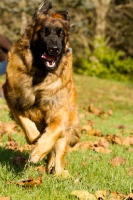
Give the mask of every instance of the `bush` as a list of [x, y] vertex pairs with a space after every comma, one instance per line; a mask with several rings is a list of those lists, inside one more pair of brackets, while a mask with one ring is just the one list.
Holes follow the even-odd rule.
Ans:
[[74, 58], [74, 69], [76, 73], [82, 74], [99, 77], [102, 78], [118, 80], [125, 81], [132, 81], [133, 73], [133, 59], [130, 57], [125, 58], [124, 52], [120, 51], [116, 51], [113, 49], [112, 49], [105, 44], [104, 40], [99, 40], [95, 39], [95, 41], [93, 44], [94, 49], [93, 52], [94, 53], [90, 52], [87, 53], [88, 57], [82, 57]]

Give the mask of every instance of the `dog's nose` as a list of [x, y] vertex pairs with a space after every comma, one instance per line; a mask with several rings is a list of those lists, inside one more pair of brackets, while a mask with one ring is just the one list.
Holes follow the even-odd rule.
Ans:
[[53, 47], [49, 48], [49, 53], [52, 55], [58, 55], [59, 51], [59, 48], [56, 46], [51, 46]]

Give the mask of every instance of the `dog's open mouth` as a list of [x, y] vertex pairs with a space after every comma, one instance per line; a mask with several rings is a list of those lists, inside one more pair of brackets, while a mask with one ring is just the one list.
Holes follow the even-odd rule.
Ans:
[[44, 59], [45, 64], [47, 68], [51, 68], [51, 69], [56, 67], [56, 63], [59, 58], [59, 56], [49, 55], [45, 53], [44, 52], [41, 56], [42, 59]]

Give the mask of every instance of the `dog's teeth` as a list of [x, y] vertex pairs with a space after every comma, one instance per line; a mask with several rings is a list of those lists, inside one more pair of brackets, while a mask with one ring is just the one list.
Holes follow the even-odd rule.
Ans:
[[46, 61], [46, 65], [49, 67], [54, 67], [55, 63], [55, 61], [51, 61], [50, 63], [50, 61]]

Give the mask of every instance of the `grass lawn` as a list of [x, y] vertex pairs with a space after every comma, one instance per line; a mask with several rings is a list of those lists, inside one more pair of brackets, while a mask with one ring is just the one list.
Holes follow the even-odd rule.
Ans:
[[[133, 134], [133, 84], [124, 83], [106, 80], [102, 80], [97, 78], [75, 75], [75, 80], [77, 88], [78, 100], [77, 100], [79, 111], [80, 121], [84, 128], [83, 129], [81, 137], [81, 146], [71, 152], [68, 153], [65, 159], [65, 165], [72, 177], [68, 179], [58, 178], [53, 175], [48, 175], [44, 172], [42, 172], [44, 160], [35, 165], [31, 164], [23, 171], [25, 158], [27, 159], [30, 152], [24, 148], [20, 149], [22, 151], [16, 151], [20, 146], [24, 146], [26, 142], [21, 130], [18, 127], [14, 126], [8, 115], [8, 110], [4, 98], [0, 98], [0, 173], [0, 197], [10, 197], [11, 200], [34, 200], [32, 199], [41, 200], [66, 200], [77, 199], [77, 197], [71, 195], [71, 192], [77, 190], [86, 190], [90, 193], [93, 194], [98, 191], [104, 191], [117, 192], [114, 194], [123, 194], [127, 196], [133, 189], [133, 144], [132, 140]], [[32, 176], [33, 180], [39, 180], [38, 177], [42, 177], [42, 182], [36, 187], [25, 187], [15, 184], [22, 179], [30, 179]], [[93, 142], [91, 147], [85, 146], [85, 142], [89, 141]], [[110, 199], [114, 200], [117, 199], [124, 199], [124, 197], [116, 196]], [[4, 77], [0, 77], [0, 84], [4, 82]], [[42, 170], [35, 170], [39, 165]], [[112, 162], [114, 158], [118, 158], [116, 162]], [[101, 197], [100, 199], [109, 199]], [[82, 199], [90, 199], [88, 198], [79, 198]]]

